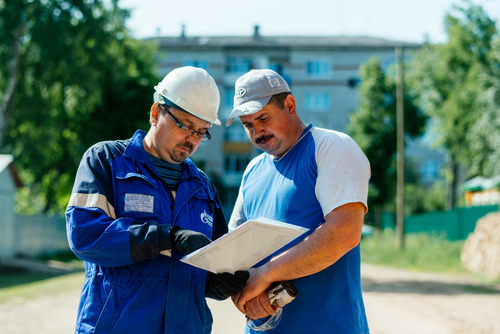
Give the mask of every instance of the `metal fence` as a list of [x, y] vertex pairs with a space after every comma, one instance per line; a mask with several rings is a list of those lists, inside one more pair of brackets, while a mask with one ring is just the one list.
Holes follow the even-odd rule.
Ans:
[[[488, 213], [498, 211], [499, 205], [484, 206], [457, 208], [447, 211], [439, 211], [409, 216], [405, 217], [405, 234], [418, 233], [425, 233], [441, 235], [445, 235], [447, 239], [453, 241], [466, 239], [468, 235], [474, 231], [477, 221]], [[396, 219], [395, 214], [385, 212], [382, 216], [382, 229], [390, 228], [394, 230]]]
[[33, 257], [45, 254], [49, 254], [70, 251], [66, 235], [66, 231], [65, 218], [60, 216], [51, 216], [39, 215], [27, 216], [15, 215], [15, 254], [20, 255]]

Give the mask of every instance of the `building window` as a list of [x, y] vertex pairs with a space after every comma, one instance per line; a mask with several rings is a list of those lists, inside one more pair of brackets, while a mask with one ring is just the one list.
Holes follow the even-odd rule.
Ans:
[[360, 83], [360, 78], [351, 78], [347, 80], [348, 86], [353, 89], [357, 87]]
[[208, 62], [204, 60], [188, 60], [184, 62], [184, 66], [191, 66], [200, 68], [204, 69], [208, 71]]
[[323, 61], [309, 61], [308, 63], [307, 61], [306, 69], [308, 76], [313, 77], [326, 77], [330, 75], [330, 66], [329, 62]]
[[228, 57], [226, 63], [226, 72], [229, 73], [245, 73], [252, 69], [252, 59], [248, 58]]
[[243, 127], [240, 123], [238, 117], [237, 117], [231, 126], [225, 128], [225, 140], [232, 142], [244, 142], [249, 141], [249, 139]]
[[427, 160], [429, 161], [424, 161], [421, 166], [421, 169], [422, 181], [427, 182], [432, 182], [438, 179], [439, 175], [439, 165], [437, 161], [433, 160]]
[[227, 155], [225, 158], [225, 172], [229, 173], [234, 172], [243, 172], [250, 161], [250, 157], [248, 156], [236, 155]]
[[306, 110], [318, 112], [322, 112], [327, 111], [330, 109], [330, 96], [328, 93], [324, 92], [313, 92], [315, 93], [309, 92], [311, 93], [306, 93], [306, 97], [305, 101], [306, 105]]
[[270, 63], [268, 68], [276, 72], [281, 75], [283, 75], [283, 65], [279, 63]]
[[224, 105], [223, 103], [224, 108], [230, 109], [232, 110], [234, 103], [234, 87], [232, 88], [225, 88], [224, 93]]

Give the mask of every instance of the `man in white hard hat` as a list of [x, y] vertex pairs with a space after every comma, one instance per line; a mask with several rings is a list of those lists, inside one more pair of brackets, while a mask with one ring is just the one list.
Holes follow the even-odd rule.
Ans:
[[[291, 281], [298, 291], [297, 297], [283, 308], [281, 322], [267, 333], [331, 333], [342, 334], [369, 333], [363, 302], [360, 280], [360, 260], [359, 245], [364, 214], [367, 210], [367, 198], [370, 168], [367, 158], [355, 142], [346, 134], [309, 125], [303, 123], [297, 113], [295, 100], [288, 85], [279, 74], [271, 70], [251, 70], [236, 81], [234, 107], [226, 123], [228, 127], [235, 117], [239, 118], [251, 142], [264, 153], [252, 160], [245, 170], [238, 196], [229, 224], [230, 231], [247, 220], [265, 217], [308, 228], [310, 233], [296, 240], [249, 270], [250, 276], [245, 288], [233, 298], [238, 309], [252, 319], [255, 327], [263, 325], [274, 312], [264, 291], [274, 282]], [[246, 327], [247, 333], [257, 333], [252, 328]]]
[[86, 274], [79, 307], [75, 333], [144, 333], [153, 334], [176, 333], [211, 333], [212, 316], [204, 298], [209, 297], [222, 300], [239, 292], [248, 278], [248, 271], [215, 275], [180, 262], [182, 256], [204, 246], [228, 231], [217, 192], [212, 182], [189, 158], [196, 150], [202, 141], [210, 139], [209, 129], [212, 124], [221, 124], [217, 118], [220, 96], [214, 80], [204, 69], [183, 66], [172, 71], [155, 87], [154, 102], [150, 111], [150, 128], [148, 132], [138, 130], [131, 139], [97, 143], [88, 150], [82, 158], [66, 213], [67, 231], [70, 247], [77, 256], [85, 261]]

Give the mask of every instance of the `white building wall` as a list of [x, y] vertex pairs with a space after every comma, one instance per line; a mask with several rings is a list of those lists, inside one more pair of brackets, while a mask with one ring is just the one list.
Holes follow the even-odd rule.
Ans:
[[0, 257], [12, 257], [14, 254], [15, 237], [14, 208], [14, 199], [16, 188], [8, 169], [7, 167], [0, 171]]
[[[356, 84], [359, 83], [359, 67], [367, 62], [371, 57], [379, 58], [383, 69], [390, 72], [391, 66], [395, 64], [395, 50], [392, 43], [385, 40], [365, 38], [332, 39], [332, 42], [320, 37], [302, 38], [258, 37], [192, 37], [188, 36], [184, 39], [165, 38], [158, 56], [161, 75], [178, 66], [188, 65], [205, 64], [206, 68], [216, 81], [221, 95], [221, 105], [218, 118], [224, 123], [232, 108], [232, 98], [235, 80], [246, 72], [245, 64], [250, 63], [252, 68], [278, 68], [283, 76], [289, 83], [297, 103], [297, 111], [304, 122], [331, 129], [346, 132], [350, 114], [357, 109], [358, 101]], [[229, 129], [224, 126], [213, 126], [211, 130], [213, 140], [202, 144], [192, 158], [196, 161], [203, 161], [202, 169], [209, 175], [218, 175], [226, 181], [232, 180], [235, 172], [225, 170], [225, 155], [237, 156], [237, 152], [224, 152], [226, 143], [242, 142], [246, 136], [237, 120]], [[311, 110], [308, 106], [307, 97], [328, 95], [328, 108], [324, 110]], [[308, 74], [308, 62], [319, 62], [327, 64], [328, 71], [315, 76]], [[407, 45], [407, 50], [419, 48], [417, 45]], [[411, 51], [405, 51], [406, 60], [411, 56]], [[233, 71], [241, 66], [241, 72]], [[251, 154], [258, 154], [255, 149]], [[229, 185], [235, 182], [224, 182]]]
[[41, 215], [25, 216], [15, 215], [16, 231], [16, 248], [15, 246], [16, 255], [20, 255], [32, 257], [70, 251], [67, 239], [66, 231], [65, 218], [61, 216], [49, 216]]

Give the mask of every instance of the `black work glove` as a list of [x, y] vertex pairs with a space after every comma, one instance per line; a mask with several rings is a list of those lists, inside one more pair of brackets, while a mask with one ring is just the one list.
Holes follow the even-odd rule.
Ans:
[[206, 292], [207, 296], [215, 299], [222, 300], [235, 295], [241, 291], [244, 287], [249, 277], [249, 271], [236, 271], [235, 274], [225, 273], [218, 274], [208, 273], [207, 279]]
[[183, 229], [178, 226], [173, 226], [170, 231], [170, 236], [172, 244], [172, 249], [188, 254], [192, 252], [209, 244], [212, 241], [202, 233], [190, 230]]

